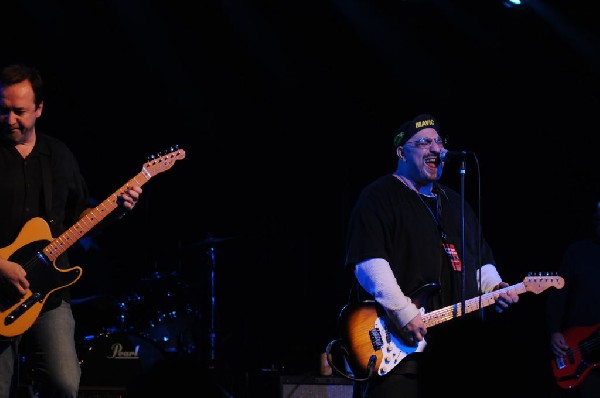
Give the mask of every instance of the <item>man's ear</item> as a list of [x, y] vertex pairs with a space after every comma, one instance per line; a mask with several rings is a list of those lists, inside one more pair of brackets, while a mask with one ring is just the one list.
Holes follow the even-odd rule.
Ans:
[[38, 118], [42, 115], [43, 107], [43, 100], [37, 107], [35, 111], [36, 117], [38, 117]]
[[398, 157], [402, 160], [405, 160], [403, 150], [404, 149], [400, 146], [396, 148], [396, 152]]

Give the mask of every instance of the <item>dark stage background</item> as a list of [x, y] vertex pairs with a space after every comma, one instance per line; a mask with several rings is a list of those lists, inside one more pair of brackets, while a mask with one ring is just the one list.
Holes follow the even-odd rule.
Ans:
[[[342, 270], [347, 217], [361, 188], [379, 175], [393, 172], [396, 160], [392, 139], [399, 124], [421, 112], [436, 114], [453, 150], [472, 150], [478, 158], [466, 161], [465, 196], [480, 212], [485, 235], [495, 249], [498, 265], [506, 281], [518, 283], [530, 272], [555, 272], [565, 244], [591, 233], [589, 221], [592, 200], [599, 194], [598, 167], [598, 27], [592, 1], [526, 1], [522, 8], [506, 8], [501, 1], [201, 1], [22, 1], [2, 5], [2, 63], [20, 61], [38, 65], [46, 80], [46, 98], [41, 128], [63, 139], [77, 155], [94, 197], [102, 201], [142, 169], [146, 157], [179, 144], [187, 156], [146, 184], [140, 204], [121, 223], [73, 248], [74, 263], [84, 267], [84, 277], [73, 286], [81, 336], [125, 325], [129, 333], [155, 334], [156, 316], [175, 311], [166, 328], [178, 335], [180, 320], [194, 322], [193, 333], [184, 342], [198, 357], [207, 358], [211, 309], [215, 309], [217, 366], [233, 394], [243, 396], [266, 374], [307, 374], [317, 370], [319, 355], [336, 335], [337, 315], [345, 302], [349, 283]], [[506, 317], [471, 328], [458, 328], [446, 367], [458, 373], [456, 386], [472, 385], [476, 378], [492, 381], [501, 373], [506, 391], [549, 395], [553, 387], [542, 317], [544, 295], [526, 293]], [[460, 190], [460, 162], [449, 162], [442, 181]], [[215, 308], [211, 308], [210, 270], [215, 270]], [[466, 370], [456, 366], [457, 357], [468, 359]]]

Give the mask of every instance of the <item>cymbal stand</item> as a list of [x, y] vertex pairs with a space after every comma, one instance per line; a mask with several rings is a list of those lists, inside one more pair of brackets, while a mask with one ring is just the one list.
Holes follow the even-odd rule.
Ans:
[[214, 246], [210, 246], [207, 253], [209, 255], [210, 265], [210, 316], [209, 339], [209, 369], [214, 369], [216, 365], [216, 305], [215, 282], [215, 271], [216, 267], [215, 254], [215, 250]]
[[215, 253], [215, 247], [211, 245], [208, 249], [207, 253], [209, 257], [210, 267], [210, 309], [211, 313], [210, 317], [209, 338], [209, 357], [208, 366], [209, 372], [213, 372], [215, 387], [219, 389], [225, 398], [234, 398], [219, 382], [217, 373], [216, 375], [216, 345], [217, 341], [216, 324], [216, 300], [215, 277], [216, 266]]

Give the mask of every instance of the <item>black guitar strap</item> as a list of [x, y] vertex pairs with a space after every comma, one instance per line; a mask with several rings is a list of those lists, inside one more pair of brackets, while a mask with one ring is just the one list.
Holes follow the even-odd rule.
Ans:
[[353, 283], [351, 287], [348, 302], [351, 303], [358, 303], [367, 300], [373, 300], [374, 298], [361, 286], [356, 277], [354, 277]]
[[51, 217], [52, 213], [52, 177], [51, 166], [49, 160], [49, 156], [43, 153], [41, 155], [42, 181], [43, 189], [44, 208], [45, 214], [48, 219], [48, 222], [52, 230], [52, 221]]

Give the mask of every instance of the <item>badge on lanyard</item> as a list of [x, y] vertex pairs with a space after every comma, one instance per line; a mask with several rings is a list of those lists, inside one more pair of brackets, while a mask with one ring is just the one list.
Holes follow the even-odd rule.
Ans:
[[442, 243], [445, 252], [450, 260], [451, 263], [454, 271], [461, 271], [462, 269], [462, 264], [454, 245], [450, 243]]

